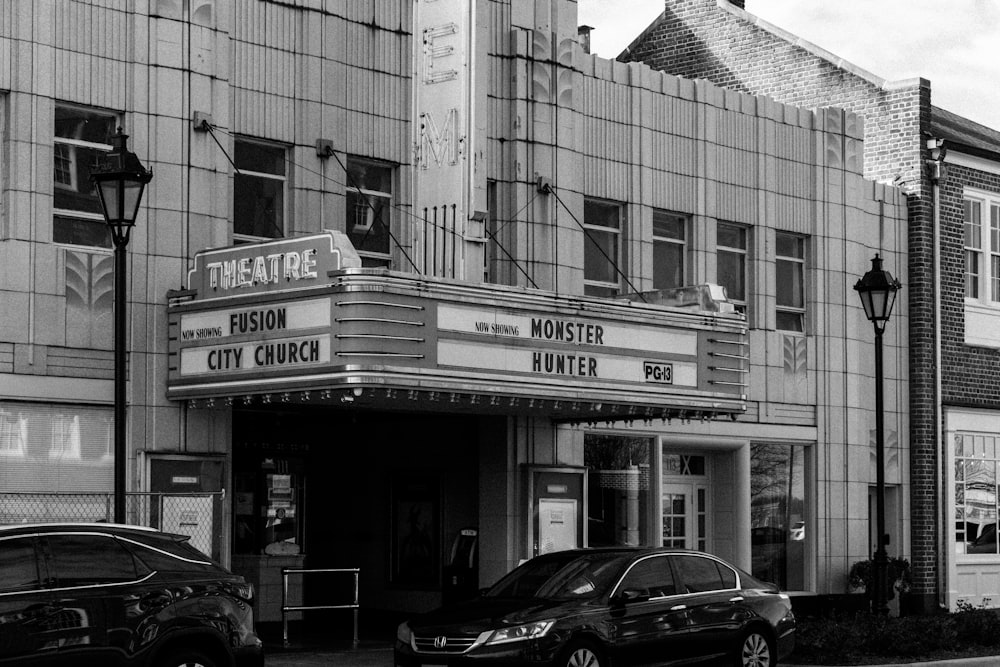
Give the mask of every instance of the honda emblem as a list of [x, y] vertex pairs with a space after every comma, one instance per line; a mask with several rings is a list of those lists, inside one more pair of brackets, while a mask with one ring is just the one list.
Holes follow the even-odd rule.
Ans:
[[437, 649], [442, 649], [446, 647], [447, 643], [447, 636], [439, 636], [434, 638], [434, 647]]

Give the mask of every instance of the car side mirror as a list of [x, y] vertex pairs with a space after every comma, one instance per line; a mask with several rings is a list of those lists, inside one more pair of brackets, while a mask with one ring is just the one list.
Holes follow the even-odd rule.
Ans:
[[621, 605], [625, 605], [633, 603], [646, 601], [650, 599], [650, 595], [647, 591], [639, 589], [623, 589], [620, 594], [616, 596], [616, 602]]

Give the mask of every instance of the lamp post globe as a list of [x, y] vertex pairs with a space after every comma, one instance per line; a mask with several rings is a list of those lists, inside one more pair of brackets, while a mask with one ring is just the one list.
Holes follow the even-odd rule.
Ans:
[[872, 612], [883, 615], [888, 615], [888, 556], [886, 550], [885, 513], [884, 419], [883, 398], [883, 365], [882, 338], [885, 327], [891, 315], [900, 283], [882, 268], [882, 260], [877, 253], [872, 261], [872, 267], [853, 287], [859, 294], [867, 319], [873, 324], [875, 333], [876, 421], [876, 549], [874, 554]]
[[91, 172], [91, 181], [95, 184], [105, 220], [109, 228], [114, 246], [114, 462], [114, 523], [126, 523], [126, 467], [127, 457], [125, 408], [126, 400], [126, 249], [146, 184], [151, 180], [153, 174], [142, 166], [137, 156], [126, 149], [128, 136], [119, 128], [113, 139], [113, 148]]

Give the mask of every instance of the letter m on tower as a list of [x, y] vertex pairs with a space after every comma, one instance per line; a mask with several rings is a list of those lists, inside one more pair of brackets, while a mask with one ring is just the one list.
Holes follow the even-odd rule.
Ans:
[[436, 122], [430, 112], [421, 112], [421, 126], [420, 167], [425, 169], [430, 166], [431, 159], [437, 167], [443, 164], [456, 165], [458, 156], [457, 115], [457, 108], [447, 110], [443, 125], [439, 130]]

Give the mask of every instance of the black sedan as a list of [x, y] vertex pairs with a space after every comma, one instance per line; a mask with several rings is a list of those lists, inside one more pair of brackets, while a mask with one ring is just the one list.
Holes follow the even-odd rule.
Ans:
[[399, 625], [395, 647], [396, 667], [470, 667], [474, 665], [585, 667], [719, 663], [745, 667], [773, 667], [794, 649], [795, 622], [789, 597], [772, 584], [762, 582], [713, 555], [688, 550], [621, 547], [562, 551], [543, 555], [522, 564], [474, 600], [425, 613]]
[[263, 648], [253, 628], [252, 586], [191, 546], [187, 537], [133, 526], [76, 523], [0, 526], [0, 664], [21, 667], [39, 665], [132, 665], [144, 667], [263, 667]]

